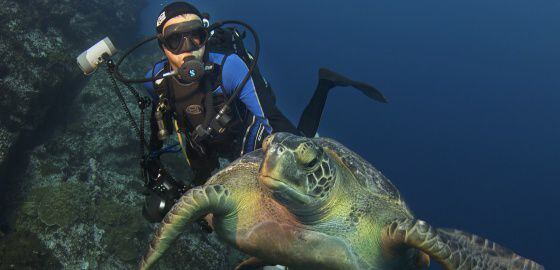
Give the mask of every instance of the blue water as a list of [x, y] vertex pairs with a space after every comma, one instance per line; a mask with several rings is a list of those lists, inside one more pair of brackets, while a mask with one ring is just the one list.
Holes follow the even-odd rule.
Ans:
[[[486, 237], [544, 265], [548, 269], [560, 269], [556, 253], [560, 238], [556, 230], [560, 227], [558, 209], [560, 168], [560, 1], [483, 0], [463, 1], [353, 1], [246, 1], [216, 0], [191, 2], [216, 19], [241, 19], [253, 25], [259, 33], [263, 46], [260, 67], [275, 89], [280, 107], [295, 123], [315, 87], [318, 67], [325, 66], [356, 79], [371, 83], [383, 91], [390, 101], [387, 105], [376, 103], [349, 89], [336, 89], [330, 97], [319, 132], [323, 136], [336, 138], [369, 160], [396, 184], [417, 216], [437, 226], [458, 228]], [[141, 33], [154, 34], [153, 25], [163, 2], [151, 0], [142, 17]]]

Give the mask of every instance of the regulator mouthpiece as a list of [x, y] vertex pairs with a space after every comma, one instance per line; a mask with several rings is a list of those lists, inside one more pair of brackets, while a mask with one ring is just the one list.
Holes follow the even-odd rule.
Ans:
[[105, 54], [112, 56], [117, 50], [112, 43], [108, 37], [106, 37], [85, 51], [80, 54], [77, 58], [77, 62], [80, 68], [84, 73], [85, 75], [89, 75], [93, 73], [96, 69], [99, 64], [103, 62], [102, 56]]
[[199, 81], [204, 75], [205, 71], [205, 67], [203, 62], [197, 59], [193, 56], [187, 56], [184, 60], [183, 64], [179, 69], [178, 75], [181, 79], [185, 81], [192, 82]]

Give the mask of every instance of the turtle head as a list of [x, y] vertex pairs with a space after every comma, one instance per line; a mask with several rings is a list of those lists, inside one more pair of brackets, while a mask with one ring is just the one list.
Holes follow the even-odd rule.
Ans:
[[287, 133], [276, 133], [267, 137], [263, 142], [264, 158], [259, 171], [259, 181], [265, 186], [287, 201], [305, 205], [314, 203], [325, 199], [329, 195], [333, 188], [335, 180], [335, 168], [332, 161], [322, 148], [311, 139], [294, 135]]

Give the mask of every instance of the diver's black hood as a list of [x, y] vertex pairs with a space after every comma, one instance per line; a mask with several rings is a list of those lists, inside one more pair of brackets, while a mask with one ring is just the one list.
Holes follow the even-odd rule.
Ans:
[[185, 2], [173, 2], [173, 3], [166, 5], [160, 12], [156, 22], [156, 32], [161, 35], [163, 27], [168, 20], [179, 15], [188, 14], [194, 14], [198, 16], [198, 17], [202, 19], [202, 15], [197, 8], [190, 4]]

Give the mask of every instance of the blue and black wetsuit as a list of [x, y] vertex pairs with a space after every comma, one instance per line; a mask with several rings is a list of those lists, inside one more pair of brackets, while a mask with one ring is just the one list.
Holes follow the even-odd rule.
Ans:
[[[192, 90], [185, 90], [181, 88], [184, 84], [175, 77], [163, 78], [162, 74], [170, 70], [167, 59], [157, 63], [145, 76], [159, 78], [152, 82], [144, 84], [148, 94], [152, 97], [154, 113], [159, 100], [159, 94], [163, 93], [169, 99], [173, 112], [167, 116], [167, 127], [169, 131], [173, 132], [171, 123], [172, 119], [176, 120], [182, 132], [189, 134], [204, 120], [206, 92], [212, 91], [213, 108], [218, 111], [227, 99], [241, 83], [248, 71], [248, 67], [239, 56], [234, 54], [226, 55], [215, 53], [208, 53], [206, 64], [214, 64], [214, 71], [204, 76], [209, 76], [210, 87], [206, 88], [201, 85]], [[261, 103], [263, 99], [259, 94], [251, 78], [245, 85], [235, 101], [229, 114], [234, 119], [225, 134], [216, 138], [213, 138], [206, 143], [207, 153], [203, 156], [186, 143], [186, 149], [195, 177], [195, 182], [202, 183], [219, 164], [218, 157], [233, 159], [259, 148], [262, 141], [267, 135], [273, 132]], [[157, 139], [158, 127], [152, 114], [151, 120], [152, 133], [150, 141], [151, 151], [156, 150], [162, 147], [162, 142]]]
[[[252, 78], [247, 82], [233, 104], [230, 116], [235, 120], [226, 130], [225, 134], [209, 140], [206, 146], [209, 151], [203, 156], [186, 143], [186, 148], [192, 168], [195, 174], [195, 184], [202, 184], [214, 169], [219, 166], [218, 157], [224, 157], [231, 160], [261, 147], [262, 140], [269, 134], [276, 132], [288, 132], [299, 135], [313, 137], [316, 133], [329, 91], [336, 86], [353, 86], [372, 98], [385, 102], [384, 97], [373, 87], [363, 83], [354, 81], [328, 70], [322, 68], [319, 73], [319, 82], [312, 98], [302, 114], [297, 130], [277, 108], [275, 102], [275, 97], [270, 86], [260, 75], [259, 71], [255, 68]], [[171, 103], [172, 115], [167, 115], [167, 126], [169, 134], [173, 132], [171, 118], [177, 120], [182, 133], [188, 134], [194, 130], [196, 126], [204, 121], [203, 113], [205, 102], [209, 100], [207, 93], [211, 94], [214, 111], [218, 111], [227, 99], [241, 83], [248, 71], [248, 67], [238, 55], [232, 54], [208, 53], [205, 57], [207, 63], [213, 63], [215, 67], [211, 73], [205, 75], [207, 84], [198, 86], [193, 90], [187, 87], [175, 77], [163, 78], [163, 74], [170, 70], [168, 61], [164, 60], [158, 63], [147, 73], [145, 77], [156, 77], [155, 81], [144, 85], [153, 100], [153, 113], [157, 105], [159, 94], [164, 93]], [[157, 138], [158, 128], [152, 112], [151, 124], [152, 132], [150, 143], [151, 149], [156, 150], [162, 148], [162, 142]]]

